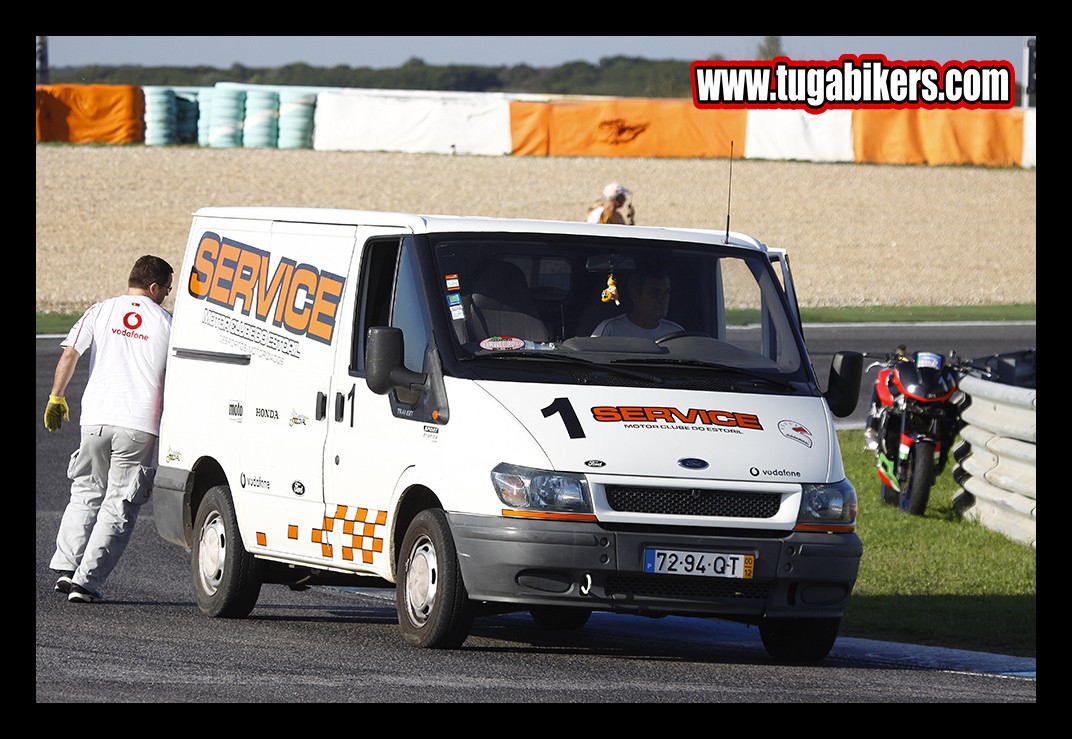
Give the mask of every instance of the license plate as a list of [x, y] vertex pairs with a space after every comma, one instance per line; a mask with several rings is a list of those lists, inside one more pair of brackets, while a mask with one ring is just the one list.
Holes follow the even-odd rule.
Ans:
[[747, 579], [753, 579], [755, 555], [737, 554], [648, 548], [644, 553], [644, 571], [648, 573]]

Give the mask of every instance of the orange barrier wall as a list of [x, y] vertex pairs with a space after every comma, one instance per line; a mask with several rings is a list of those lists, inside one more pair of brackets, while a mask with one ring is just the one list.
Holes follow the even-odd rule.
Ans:
[[725, 158], [731, 156], [731, 141], [736, 152], [743, 151], [746, 129], [747, 111], [700, 110], [689, 101], [646, 99], [608, 99], [604, 100], [557, 100], [546, 102], [510, 101], [512, 153], [553, 156], [693, 157]]
[[144, 94], [141, 87], [126, 85], [37, 85], [36, 90], [36, 129], [37, 141], [55, 141], [75, 143], [108, 143], [115, 144], [144, 142]]
[[915, 109], [882, 110], [853, 110], [852, 126], [855, 161], [867, 163], [926, 164], [933, 165], [970, 164], [992, 166], [1022, 166], [1024, 146], [1024, 112], [1020, 110]]

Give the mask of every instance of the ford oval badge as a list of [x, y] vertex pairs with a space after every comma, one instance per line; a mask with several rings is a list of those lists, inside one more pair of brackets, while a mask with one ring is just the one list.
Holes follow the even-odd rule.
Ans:
[[678, 460], [679, 467], [680, 466], [687, 469], [697, 470], [706, 469], [709, 465], [709, 463], [701, 459], [695, 458], [683, 458]]
[[605, 466], [605, 462], [602, 461], [602, 460], [593, 459], [587, 460], [584, 464], [589, 467], [596, 468], [600, 468]]

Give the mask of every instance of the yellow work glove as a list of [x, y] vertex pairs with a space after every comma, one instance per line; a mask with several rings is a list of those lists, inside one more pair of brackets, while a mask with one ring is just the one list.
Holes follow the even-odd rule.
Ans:
[[69, 408], [64, 396], [58, 396], [50, 395], [48, 404], [44, 413], [44, 425], [48, 431], [53, 432], [60, 430], [63, 421], [69, 421]]

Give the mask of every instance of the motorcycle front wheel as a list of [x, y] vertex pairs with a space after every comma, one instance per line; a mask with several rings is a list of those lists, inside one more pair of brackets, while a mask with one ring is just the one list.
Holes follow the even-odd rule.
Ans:
[[900, 506], [901, 510], [912, 515], [923, 515], [927, 506], [930, 492], [935, 480], [936, 472], [934, 461], [934, 453], [935, 443], [931, 441], [916, 441], [910, 449], [906, 477], [901, 481]]

